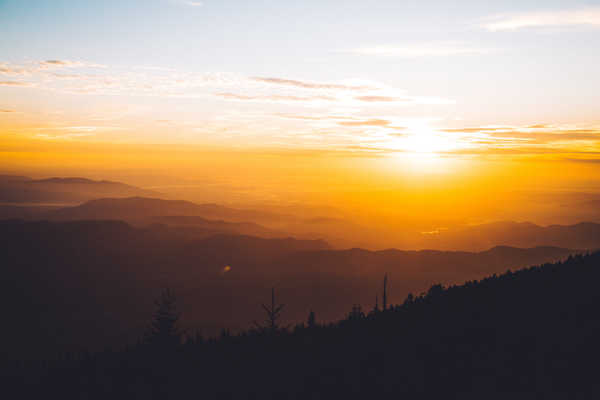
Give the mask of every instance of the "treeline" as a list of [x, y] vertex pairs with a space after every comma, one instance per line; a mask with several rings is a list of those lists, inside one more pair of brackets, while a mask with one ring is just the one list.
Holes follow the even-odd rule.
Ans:
[[63, 398], [106, 399], [221, 398], [292, 399], [370, 398], [391, 394], [398, 398], [432, 398], [443, 396], [454, 398], [597, 398], [600, 393], [597, 368], [600, 352], [600, 253], [570, 258], [563, 262], [538, 266], [449, 287], [434, 285], [425, 294], [409, 295], [402, 304], [387, 304], [387, 292], [382, 298], [382, 304], [365, 311], [355, 304], [346, 318], [336, 323], [319, 324], [317, 309], [309, 315], [305, 324], [286, 326], [278, 318], [286, 311], [272, 292], [271, 302], [263, 305], [267, 321], [234, 336], [225, 330], [217, 338], [205, 338], [195, 332], [181, 332], [177, 327], [178, 315], [174, 295], [166, 291], [157, 302], [156, 313], [147, 333], [137, 345], [122, 350], [72, 356], [50, 363], [5, 366], [3, 387], [18, 390], [24, 397], [59, 395]]

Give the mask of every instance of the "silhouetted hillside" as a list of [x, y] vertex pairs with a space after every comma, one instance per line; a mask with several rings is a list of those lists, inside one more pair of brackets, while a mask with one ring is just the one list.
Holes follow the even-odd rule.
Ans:
[[58, 204], [77, 203], [101, 197], [158, 196], [157, 192], [140, 188], [122, 183], [104, 180], [99, 181], [78, 177], [61, 178], [57, 177], [35, 180], [27, 177], [0, 175], [0, 203], [54, 203]]
[[97, 181], [86, 178], [78, 177], [68, 177], [64, 178], [60, 177], [54, 177], [52, 178], [34, 180], [30, 180], [29, 183], [34, 184], [44, 184], [48, 183], [55, 184], [62, 184], [66, 185], [73, 184], [78, 184], [101, 185], [117, 185], [123, 187], [135, 188], [132, 186], [121, 183], [105, 180]]
[[63, 398], [180, 398], [184, 397], [262, 399], [358, 399], [386, 397], [402, 398], [529, 399], [597, 398], [600, 393], [596, 375], [596, 366], [600, 351], [600, 319], [597, 311], [600, 306], [597, 283], [600, 279], [600, 253], [570, 258], [564, 262], [525, 269], [445, 288], [436, 284], [419, 296], [408, 295], [403, 302], [389, 306], [387, 310], [361, 310], [355, 306], [345, 319], [333, 324], [319, 324], [318, 311], [305, 323], [289, 329], [251, 330], [235, 335], [224, 333], [216, 340], [206, 340], [191, 333], [180, 346], [176, 342], [140, 344], [124, 351], [99, 353], [35, 367], [17, 368], [8, 382], [15, 387], [23, 382], [21, 375], [25, 373], [27, 385], [19, 392], [32, 395], [60, 393]]
[[[191, 239], [184, 233], [168, 227], [134, 228], [123, 222], [111, 221], [35, 222], [0, 221], [0, 239], [3, 244], [3, 276], [11, 285], [0, 293], [0, 310], [16, 323], [0, 331], [2, 347], [23, 357], [61, 349], [96, 348], [103, 345], [130, 342], [138, 337], [152, 307], [151, 300], [161, 288], [171, 287], [180, 295], [180, 307], [186, 314], [186, 328], [202, 329], [205, 333], [215, 333], [224, 327], [238, 331], [262, 316], [258, 307], [271, 286], [277, 286], [287, 300], [286, 321], [293, 322], [303, 320], [310, 307], [319, 310], [320, 318], [330, 320], [340, 318], [352, 302], [372, 304], [382, 276], [387, 272], [391, 280], [390, 301], [398, 301], [410, 291], [419, 292], [435, 282], [452, 283], [526, 265], [564, 258], [574, 251], [556, 248], [521, 249], [499, 248], [480, 253], [423, 251], [411, 252], [392, 250], [374, 252], [357, 249], [338, 251], [328, 250], [326, 242], [291, 239], [266, 239], [237, 235], [219, 235], [201, 239]], [[98, 331], [99, 324], [107, 328]]]
[[277, 218], [277, 216], [266, 212], [251, 210], [240, 210], [214, 204], [196, 204], [188, 201], [178, 200], [167, 200], [155, 198], [135, 197], [127, 198], [105, 198], [92, 200], [78, 206], [69, 207], [47, 214], [47, 218], [63, 220], [100, 219], [112, 219], [135, 220], [165, 216], [198, 216], [213, 219], [222, 219], [230, 221], [251, 221], [264, 218]]
[[165, 225], [172, 227], [195, 237], [202, 237], [219, 234], [235, 234], [256, 236], [266, 238], [280, 238], [290, 236], [286, 233], [266, 228], [258, 224], [250, 222], [229, 222], [221, 220], [213, 220], [195, 216], [159, 216], [149, 218], [148, 222]]
[[528, 222], [519, 223], [510, 221], [505, 221], [471, 226], [466, 228], [442, 231], [432, 234], [424, 235], [423, 245], [438, 249], [460, 249], [477, 251], [498, 245], [525, 247], [548, 246], [555, 246], [595, 250], [600, 248], [600, 224], [588, 222], [584, 222], [573, 225], [559, 225], [541, 226]]
[[57, 206], [40, 205], [32, 206], [8, 205], [0, 205], [0, 220], [11, 219], [22, 219], [31, 220], [42, 219], [49, 211], [56, 210], [63, 207]]

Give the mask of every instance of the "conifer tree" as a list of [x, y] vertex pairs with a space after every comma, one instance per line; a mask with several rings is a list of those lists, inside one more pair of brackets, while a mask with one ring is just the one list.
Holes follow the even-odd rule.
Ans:
[[316, 319], [314, 311], [310, 310], [309, 315], [307, 320], [307, 324], [308, 328], [314, 328], [316, 325]]
[[181, 333], [177, 325], [180, 315], [177, 311], [176, 306], [176, 298], [170, 289], [166, 288], [161, 294], [159, 298], [155, 300], [156, 309], [154, 313], [150, 326], [145, 336], [146, 343], [158, 346], [172, 346], [180, 344], [181, 337]]

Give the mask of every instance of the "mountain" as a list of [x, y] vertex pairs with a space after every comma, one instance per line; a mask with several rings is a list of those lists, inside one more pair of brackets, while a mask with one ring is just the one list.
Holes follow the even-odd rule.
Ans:
[[208, 236], [219, 234], [231, 234], [255, 236], [266, 238], [280, 238], [290, 236], [283, 232], [267, 228], [252, 222], [228, 222], [221, 220], [213, 220], [195, 216], [158, 216], [149, 218], [150, 223], [163, 224], [178, 230], [183, 233], [197, 237]]
[[[251, 221], [263, 219], [277, 218], [279, 216], [265, 211], [235, 209], [215, 204], [198, 204], [182, 200], [167, 200], [155, 198], [137, 197], [129, 197], [127, 198], [104, 198], [89, 201], [77, 206], [67, 207], [47, 214], [47, 218], [59, 220], [108, 219], [137, 220], [158, 217], [167, 217], [196, 216], [213, 219], [240, 222]], [[179, 221], [165, 219], [161, 222], [178, 222], [182, 224], [191, 224], [193, 220], [185, 222], [181, 218]]]
[[28, 177], [0, 175], [0, 203], [55, 203], [59, 204], [78, 203], [96, 198], [104, 197], [155, 196], [159, 193], [149, 190], [143, 189], [123, 183], [103, 180], [97, 181], [79, 177], [72, 177], [62, 178], [56, 177], [44, 179], [32, 179]]
[[29, 183], [34, 184], [52, 184], [71, 185], [75, 184], [98, 185], [111, 185], [125, 187], [133, 188], [133, 186], [127, 185], [122, 183], [105, 180], [97, 181], [92, 180], [87, 178], [77, 177], [68, 177], [64, 178], [56, 177], [51, 178], [34, 180], [29, 180]]
[[152, 309], [152, 300], [161, 289], [168, 287], [175, 291], [186, 319], [186, 328], [215, 334], [223, 328], [239, 330], [262, 318], [260, 304], [266, 302], [271, 287], [275, 287], [286, 306], [285, 319], [290, 323], [303, 320], [310, 307], [318, 312], [322, 320], [334, 320], [346, 313], [350, 304], [357, 303], [369, 307], [373, 304], [384, 274], [390, 277], [390, 302], [399, 302], [410, 292], [419, 293], [434, 283], [455, 283], [528, 265], [566, 258], [573, 250], [554, 248], [519, 249], [500, 247], [478, 253], [461, 252], [384, 250], [375, 252], [359, 249], [331, 250], [325, 242], [316, 240], [270, 239], [239, 235], [219, 235], [198, 239], [183, 238], [177, 231], [160, 226], [137, 228], [120, 221], [97, 221], [48, 222], [0, 221], [0, 240], [3, 244], [3, 278], [10, 283], [0, 294], [0, 312], [14, 322], [0, 332], [0, 350], [36, 354], [86, 347], [99, 348], [105, 345], [130, 342], [140, 335]]
[[557, 225], [541, 226], [528, 222], [521, 222], [505, 221], [471, 226], [460, 229], [437, 231], [433, 234], [424, 234], [422, 246], [439, 249], [451, 249], [480, 250], [499, 245], [524, 247], [547, 246], [555, 246], [585, 249], [600, 249], [600, 224], [588, 222], [584, 222], [572, 225]]
[[0, 220], [11, 219], [25, 219], [30, 220], [41, 219], [45, 218], [45, 217], [48, 212], [62, 208], [63, 207], [58, 206], [42, 205], [31, 206], [9, 205], [0, 205]]

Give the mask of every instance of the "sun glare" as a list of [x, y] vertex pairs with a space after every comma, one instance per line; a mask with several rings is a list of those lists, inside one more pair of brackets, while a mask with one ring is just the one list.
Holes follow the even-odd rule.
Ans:
[[460, 147], [459, 143], [454, 141], [446, 135], [428, 126], [417, 126], [410, 128], [407, 134], [395, 137], [386, 144], [389, 149], [395, 151], [393, 159], [400, 163], [402, 170], [407, 170], [414, 174], [448, 172], [449, 160], [443, 154], [454, 150]]

